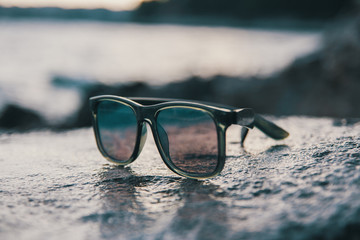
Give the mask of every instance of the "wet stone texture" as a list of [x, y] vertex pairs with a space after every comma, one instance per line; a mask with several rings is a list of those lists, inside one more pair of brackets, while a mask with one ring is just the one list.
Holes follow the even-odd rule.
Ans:
[[278, 142], [268, 138], [256, 129], [250, 132], [244, 150], [239, 147], [239, 128], [231, 127], [228, 131], [227, 151], [228, 157], [225, 168], [219, 176], [209, 180], [198, 181], [182, 178], [170, 172], [162, 162], [150, 136], [138, 160], [126, 167], [118, 167], [107, 162], [98, 152], [91, 128], [59, 133], [42, 131], [23, 134], [0, 134], [0, 208], [0, 239], [7, 239], [360, 239], [360, 123], [322, 118], [289, 117], [272, 119], [292, 134], [288, 139]]

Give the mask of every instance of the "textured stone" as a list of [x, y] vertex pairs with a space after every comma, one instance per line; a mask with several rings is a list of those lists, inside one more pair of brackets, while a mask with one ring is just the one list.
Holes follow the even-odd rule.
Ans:
[[289, 138], [279, 142], [267, 138], [258, 130], [251, 131], [245, 144], [245, 149], [241, 149], [239, 142], [240, 129], [232, 126], [228, 131], [227, 150], [228, 158], [223, 172], [217, 177], [202, 181], [189, 180], [173, 174], [163, 163], [150, 136], [139, 158], [127, 167], [118, 167], [107, 162], [97, 150], [92, 131], [88, 128], [58, 133], [44, 131], [10, 135], [0, 134], [0, 195], [0, 239], [7, 239], [285, 239], [360, 239], [360, 124], [353, 121], [349, 124], [325, 118], [288, 117], [272, 119], [277, 123], [287, 129], [291, 134]]

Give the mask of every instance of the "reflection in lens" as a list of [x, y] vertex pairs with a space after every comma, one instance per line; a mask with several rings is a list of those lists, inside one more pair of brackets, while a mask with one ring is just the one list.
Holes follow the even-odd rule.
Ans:
[[216, 168], [218, 160], [217, 133], [215, 123], [208, 113], [201, 110], [194, 109], [183, 107], [175, 107], [161, 110], [157, 118], [158, 129], [164, 129], [167, 135], [167, 138], [160, 136], [160, 141], [164, 149], [168, 149], [171, 160], [177, 168], [189, 173], [206, 174], [210, 174], [214, 172]]
[[118, 161], [127, 161], [131, 156], [134, 150], [135, 145], [136, 141], [137, 129], [137, 122], [136, 117], [132, 109], [128, 106], [118, 102], [110, 101], [103, 101], [99, 103], [97, 113], [97, 121], [99, 133], [99, 138], [100, 138], [103, 150], [112, 158]]

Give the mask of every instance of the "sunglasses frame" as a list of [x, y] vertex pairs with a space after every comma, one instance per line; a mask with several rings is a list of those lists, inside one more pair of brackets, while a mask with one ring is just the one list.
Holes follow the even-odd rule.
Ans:
[[[110, 95], [103, 95], [90, 98], [90, 106], [92, 114], [93, 127], [98, 148], [102, 154], [108, 161], [121, 165], [126, 165], [132, 163], [139, 155], [144, 145], [147, 136], [146, 123], [148, 123], [152, 131], [155, 143], [161, 156], [163, 161], [170, 170], [177, 174], [188, 178], [197, 179], [204, 179], [216, 176], [221, 172], [225, 165], [226, 153], [226, 131], [229, 126], [233, 124], [240, 125], [246, 129], [242, 131], [242, 144], [247, 134], [247, 129], [255, 126], [267, 134], [276, 139], [283, 139], [289, 134], [287, 132], [268, 121], [256, 115], [252, 109], [246, 108], [237, 109], [233, 107], [199, 102], [195, 101], [154, 98], [128, 98]], [[161, 143], [157, 125], [157, 117], [162, 110], [177, 107], [188, 108], [202, 111], [207, 113], [212, 119], [216, 127], [218, 144], [218, 154], [217, 165], [215, 169], [212, 173], [192, 173], [184, 171], [177, 167], [166, 153]], [[120, 161], [113, 158], [108, 154], [104, 148], [100, 137], [100, 133], [98, 125], [97, 108], [99, 103], [106, 101], [118, 102], [131, 108], [135, 115], [137, 122], [137, 126], [136, 141], [132, 155], [127, 161]], [[277, 137], [271, 136], [274, 131], [279, 129], [283, 131], [287, 134], [285, 137]], [[270, 129], [275, 126], [277, 129]]]

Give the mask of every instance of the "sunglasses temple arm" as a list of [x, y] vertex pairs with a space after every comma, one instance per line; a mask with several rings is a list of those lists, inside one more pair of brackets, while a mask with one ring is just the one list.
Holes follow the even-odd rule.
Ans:
[[240, 143], [241, 147], [244, 147], [244, 143], [247, 135], [249, 131], [249, 129], [245, 127], [242, 127], [241, 132], [241, 139]]
[[[289, 133], [280, 127], [270, 121], [269, 121], [257, 114], [255, 114], [254, 117], [254, 127], [258, 128], [260, 130], [268, 136], [274, 139], [279, 140], [283, 139], [289, 136]], [[245, 127], [243, 127], [241, 131], [241, 144], [242, 148], [244, 146], [244, 142], [248, 133], [249, 129]]]
[[256, 116], [255, 112], [251, 109], [247, 108], [242, 108], [244, 109], [238, 109], [234, 110], [236, 118], [236, 119], [235, 123], [241, 126], [242, 126], [241, 135], [241, 141], [240, 143], [242, 148], [244, 146], [244, 142], [249, 130], [249, 128], [253, 128], [255, 125], [255, 116]]

